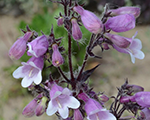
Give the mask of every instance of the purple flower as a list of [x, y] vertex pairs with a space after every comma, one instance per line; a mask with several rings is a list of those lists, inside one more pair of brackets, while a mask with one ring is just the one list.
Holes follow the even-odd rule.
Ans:
[[134, 96], [122, 96], [120, 99], [120, 103], [127, 103], [131, 101], [135, 101]]
[[42, 97], [42, 98], [36, 107], [36, 108], [35, 112], [36, 116], [40, 116], [41, 115], [45, 112], [46, 108], [46, 103], [48, 99], [47, 97]]
[[134, 97], [135, 100], [140, 106], [145, 107], [150, 107], [150, 92], [139, 92], [135, 94]]
[[31, 117], [35, 114], [35, 110], [38, 104], [37, 99], [36, 98], [32, 100], [23, 110], [22, 114], [27, 117]]
[[83, 10], [85, 9], [80, 6], [76, 6], [72, 9], [81, 15], [81, 18], [82, 22], [86, 29], [95, 34], [100, 33], [103, 29], [103, 25], [101, 20], [93, 13], [87, 10]]
[[145, 108], [141, 111], [140, 115], [141, 113], [141, 118], [144, 118], [140, 120], [150, 120], [150, 109], [149, 108]]
[[130, 54], [132, 63], [135, 63], [135, 58], [142, 59], [144, 59], [145, 55], [144, 54], [141, 50], [142, 48], [142, 44], [140, 40], [139, 39], [135, 39], [135, 37], [137, 33], [132, 37], [132, 41], [130, 45], [128, 46], [130, 47], [125, 48], [121, 48], [117, 46], [114, 44], [113, 45], [114, 48], [118, 51], [122, 53]]
[[63, 24], [63, 17], [59, 17], [57, 21], [57, 25], [60, 26], [64, 25]]
[[82, 114], [79, 109], [75, 109], [74, 112], [74, 120], [83, 120], [84, 119]]
[[26, 32], [24, 36], [17, 39], [17, 40], [10, 49], [9, 52], [9, 54], [10, 58], [18, 60], [19, 59], [22, 57], [26, 50], [26, 46], [28, 46], [26, 44], [28, 40], [29, 40], [33, 33], [31, 32]]
[[99, 103], [93, 99], [89, 98], [87, 102], [86, 102], [84, 107], [87, 114], [87, 119], [90, 120], [99, 120], [97, 119], [102, 120], [116, 120], [115, 116], [112, 114], [107, 110], [101, 107], [103, 106], [99, 105], [101, 104]]
[[22, 64], [23, 66], [17, 68], [13, 73], [13, 77], [17, 79], [19, 78], [23, 78], [21, 83], [22, 87], [28, 87], [34, 82], [36, 84], [40, 84], [42, 80], [42, 71], [44, 63], [43, 58], [40, 57], [40, 58], [33, 57], [31, 58], [26, 62], [28, 63], [22, 62]]
[[71, 21], [72, 25], [72, 35], [75, 41], [76, 40], [80, 40], [82, 37], [82, 33], [76, 19], [72, 19]]
[[107, 33], [105, 33], [105, 37], [106, 37], [110, 40], [117, 46], [121, 48], [127, 48], [130, 44], [132, 41], [132, 39], [130, 38], [123, 37], [118, 35]]
[[123, 32], [133, 29], [135, 26], [135, 17], [133, 15], [129, 14], [123, 14], [125, 15], [121, 15], [109, 18], [105, 24], [106, 30], [110, 29], [111, 30], [115, 32]]
[[47, 50], [49, 45], [47, 38], [45, 35], [41, 35], [43, 36], [38, 37], [31, 42], [27, 44], [27, 45], [29, 49], [27, 52], [28, 55], [30, 56], [39, 57], [46, 53]]
[[52, 64], [56, 67], [57, 67], [63, 64], [64, 62], [64, 60], [62, 56], [59, 51], [58, 46], [57, 44], [53, 44], [52, 47], [53, 51], [52, 56]]
[[52, 88], [51, 87], [50, 96], [51, 100], [49, 101], [48, 106], [46, 111], [47, 115], [51, 116], [52, 115], [58, 111], [60, 115], [63, 119], [66, 119], [67, 118], [69, 114], [69, 109], [67, 108], [77, 109], [80, 105], [80, 103], [75, 97], [71, 96], [71, 92], [68, 88], [64, 88], [64, 89], [61, 87], [55, 84], [54, 84]]
[[130, 14], [134, 15], [135, 19], [136, 18], [140, 15], [140, 8], [139, 7], [135, 7], [131, 6], [133, 7], [129, 6], [125, 6], [127, 7], [121, 7], [117, 9], [111, 9], [107, 12], [111, 12], [110, 16], [111, 15], [116, 16], [117, 15]]

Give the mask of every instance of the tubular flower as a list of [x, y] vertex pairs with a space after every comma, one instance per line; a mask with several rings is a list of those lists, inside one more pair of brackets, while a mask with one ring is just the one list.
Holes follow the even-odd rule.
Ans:
[[109, 18], [105, 24], [106, 30], [110, 29], [111, 30], [115, 32], [123, 32], [128, 31], [134, 28], [135, 26], [135, 17], [131, 14], [122, 14], [124, 15], [120, 15], [113, 17]]
[[142, 44], [140, 40], [139, 39], [135, 39], [136, 34], [132, 37], [132, 41], [130, 45], [128, 46], [130, 47], [125, 48], [121, 48], [117, 46], [114, 44], [113, 45], [114, 48], [118, 51], [122, 53], [130, 54], [132, 63], [135, 63], [135, 58], [142, 59], [144, 59], [145, 55], [141, 50], [142, 48]]
[[9, 52], [9, 54], [10, 58], [18, 60], [19, 59], [23, 56], [26, 50], [26, 46], [28, 45], [26, 45], [28, 40], [29, 40], [33, 33], [31, 32], [26, 32], [24, 36], [17, 39], [17, 40], [10, 49]]
[[36, 98], [32, 100], [23, 110], [22, 114], [27, 117], [33, 117], [31, 116], [35, 115], [35, 110], [38, 104], [37, 99]]
[[112, 17], [113, 16], [127, 14], [132, 14], [136, 19], [140, 14], [140, 8], [139, 7], [135, 7], [129, 6], [131, 7], [127, 6], [126, 7], [122, 7], [115, 9], [111, 9], [107, 12], [111, 12]]
[[90, 31], [90, 32], [95, 34], [100, 33], [103, 29], [103, 25], [101, 20], [93, 13], [87, 10], [84, 10], [84, 8], [80, 6], [76, 6], [72, 9], [81, 15], [81, 20], [86, 29]]
[[115, 116], [112, 114], [107, 110], [101, 107], [103, 106], [99, 105], [101, 104], [99, 103], [93, 99], [89, 98], [87, 102], [86, 102], [84, 107], [87, 114], [87, 119], [90, 120], [116, 120]]
[[63, 64], [64, 62], [64, 60], [62, 56], [59, 51], [58, 46], [57, 44], [53, 44], [52, 47], [53, 51], [52, 56], [52, 64], [56, 67], [57, 67]]
[[22, 64], [23, 66], [17, 68], [13, 73], [13, 77], [17, 79], [19, 78], [23, 78], [21, 83], [22, 87], [28, 87], [34, 82], [36, 84], [40, 84], [42, 80], [42, 71], [44, 64], [43, 58], [40, 57], [40, 58], [33, 57], [31, 58], [26, 62], [28, 63], [22, 62]]
[[84, 120], [83, 116], [79, 109], [75, 109], [74, 112], [74, 120]]
[[110, 40], [117, 46], [121, 48], [126, 48], [131, 44], [132, 40], [132, 38], [128, 38], [117, 35], [108, 33], [105, 33], [105, 37], [106, 37]]
[[38, 37], [31, 42], [27, 44], [27, 45], [29, 49], [27, 52], [28, 55], [30, 56], [39, 57], [46, 53], [47, 50], [49, 45], [47, 38], [45, 35], [41, 35], [43, 36]]
[[71, 21], [72, 25], [72, 35], [75, 41], [76, 40], [80, 40], [82, 37], [82, 33], [76, 19], [72, 19]]
[[140, 106], [149, 108], [150, 106], [150, 92], [146, 92], [142, 91], [144, 92], [139, 92], [134, 95], [134, 98], [135, 100]]
[[63, 119], [66, 119], [69, 115], [69, 109], [67, 108], [77, 109], [80, 105], [80, 103], [75, 97], [71, 96], [71, 92], [68, 88], [64, 88], [64, 89], [61, 87], [55, 84], [54, 84], [52, 88], [51, 87], [50, 96], [51, 100], [49, 101], [48, 106], [46, 111], [47, 115], [51, 116], [52, 115], [58, 111], [60, 115]]

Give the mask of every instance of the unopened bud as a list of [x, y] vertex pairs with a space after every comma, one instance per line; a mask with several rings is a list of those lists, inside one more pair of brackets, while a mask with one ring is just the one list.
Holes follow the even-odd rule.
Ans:
[[140, 15], [140, 8], [139, 7], [135, 7], [129, 6], [131, 7], [127, 6], [125, 7], [121, 7], [117, 9], [112, 9], [107, 12], [111, 12], [112, 17], [113, 16], [125, 14], [130, 14], [134, 15], [135, 19], [136, 18]]
[[63, 64], [64, 62], [64, 60], [62, 56], [59, 51], [58, 46], [57, 44], [53, 44], [52, 47], [53, 51], [52, 58], [52, 64], [56, 67], [57, 67]]
[[43, 97], [40, 101], [36, 108], [35, 112], [36, 116], [40, 116], [41, 115], [45, 112], [46, 108], [46, 103], [48, 99], [47, 97]]
[[83, 10], [85, 9], [80, 6], [76, 6], [72, 9], [81, 15], [81, 20], [86, 29], [90, 31], [90, 32], [95, 34], [100, 33], [103, 29], [103, 24], [101, 20], [93, 13], [87, 10]]
[[22, 114], [27, 117], [31, 117], [35, 114], [35, 110], [38, 104], [37, 100], [35, 99], [33, 99], [23, 110]]
[[75, 41], [76, 40], [80, 40], [82, 37], [82, 33], [76, 19], [72, 19], [71, 21], [72, 25], [72, 35]]
[[64, 25], [63, 24], [63, 17], [59, 17], [57, 21], [57, 25], [60, 26]]
[[28, 40], [29, 40], [33, 33], [31, 32], [27, 32], [27, 34], [26, 32], [24, 36], [17, 39], [17, 40], [12, 46], [9, 51], [9, 55], [11, 59], [16, 59], [17, 60], [21, 58], [24, 54], [26, 50], [27, 45], [26, 44]]

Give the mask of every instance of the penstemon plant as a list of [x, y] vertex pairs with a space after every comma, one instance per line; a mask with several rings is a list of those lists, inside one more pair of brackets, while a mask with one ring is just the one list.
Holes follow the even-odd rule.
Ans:
[[[10, 48], [9, 55], [12, 59], [20, 59], [26, 51], [27, 55], [32, 57], [26, 62], [22, 62], [22, 66], [17, 68], [13, 73], [13, 77], [17, 79], [22, 78], [21, 86], [25, 88], [36, 93], [36, 97], [24, 108], [22, 114], [27, 117], [31, 117], [34, 115], [39, 116], [46, 112], [47, 116], [53, 116], [51, 115], [56, 114], [59, 120], [82, 120], [86, 118], [89, 120], [128, 120], [132, 119], [141, 120], [150, 120], [150, 92], [145, 92], [143, 87], [136, 85], [132, 85], [128, 83], [128, 79], [121, 87], [118, 87], [118, 91], [117, 96], [108, 97], [102, 92], [97, 93], [93, 91], [90, 87], [87, 81], [90, 76], [99, 65], [99, 64], [93, 68], [88, 70], [84, 70], [87, 63], [88, 58], [95, 58], [102, 59], [102, 56], [96, 56], [92, 51], [95, 46], [100, 46], [102, 52], [111, 48], [115, 48], [118, 52], [128, 54], [131, 56], [131, 61], [135, 64], [135, 58], [144, 59], [145, 54], [141, 51], [142, 47], [142, 44], [140, 40], [135, 38], [136, 34], [131, 38], [127, 38], [110, 32], [112, 31], [117, 33], [129, 31], [134, 28], [136, 23], [136, 19], [140, 14], [140, 7], [122, 7], [115, 9], [109, 9], [108, 3], [105, 7], [101, 20], [93, 13], [83, 8], [83, 5], [79, 5], [78, 1], [68, 0], [55, 0], [57, 1], [49, 0], [52, 2], [62, 5], [64, 11], [59, 13], [59, 17], [56, 18], [58, 26], [63, 26], [67, 32], [68, 40], [68, 50], [65, 50], [62, 44], [63, 36], [59, 38], [55, 38], [55, 34], [58, 34], [53, 32], [53, 25], [51, 28], [50, 34], [46, 36], [43, 32], [39, 37], [36, 31], [32, 30], [27, 26], [25, 30], [21, 30], [24, 32], [24, 36], [18, 38], [14, 45]], [[82, 32], [80, 28], [82, 24], [87, 30], [91, 32], [91, 38], [89, 38], [89, 42], [87, 45], [85, 55], [83, 62], [78, 71], [78, 72], [73, 69], [72, 60], [72, 40], [76, 41], [79, 47], [82, 37]], [[55, 79], [52, 77], [56, 75], [49, 72], [49, 79], [45, 81], [42, 81], [42, 75], [44, 64], [44, 62], [49, 62], [49, 67], [53, 67], [57, 68], [61, 78]], [[68, 52], [67, 59], [68, 57], [68, 66], [69, 70], [67, 75], [61, 68], [61, 67], [65, 62], [63, 54], [64, 50]], [[130, 116], [123, 116], [125, 110], [133, 114]], [[107, 107], [105, 103], [110, 99], [112, 99], [112, 103]], [[105, 108], [109, 108], [108, 110]]]

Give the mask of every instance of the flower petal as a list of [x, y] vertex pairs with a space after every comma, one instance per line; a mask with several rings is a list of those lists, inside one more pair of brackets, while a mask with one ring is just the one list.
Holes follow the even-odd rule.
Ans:
[[22, 80], [21, 84], [23, 88], [24, 87], [25, 88], [30, 86], [32, 84], [33, 80], [28, 77], [25, 76]]
[[74, 97], [73, 96], [69, 96], [69, 100], [67, 102], [67, 106], [70, 108], [76, 109], [80, 106], [80, 102]]
[[59, 113], [63, 119], [66, 119], [68, 117], [69, 113], [68, 108], [65, 106], [59, 109], [58, 110]]
[[42, 74], [40, 70], [36, 76], [35, 78], [34, 76], [34, 83], [38, 85], [39, 84], [41, 83], [42, 79], [42, 75], [40, 74]]
[[22, 72], [23, 66], [19, 67], [13, 72], [13, 77], [17, 79], [20, 78], [24, 77], [24, 74]]
[[46, 113], [49, 117], [50, 116], [56, 113], [57, 111], [57, 107], [53, 105], [52, 100], [48, 103], [48, 109], [47, 107]]

